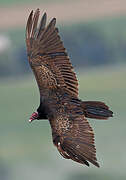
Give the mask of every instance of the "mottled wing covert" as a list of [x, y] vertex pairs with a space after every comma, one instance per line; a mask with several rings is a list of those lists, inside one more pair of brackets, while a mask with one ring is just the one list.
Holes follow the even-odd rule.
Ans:
[[[74, 106], [70, 106], [70, 103], [69, 106], [66, 107], [67, 111], [68, 112], [57, 115], [56, 119], [52, 121], [51, 125], [52, 129], [53, 141], [56, 146], [63, 157], [68, 158], [66, 159], [71, 159], [82, 164], [86, 164], [88, 167], [89, 165], [88, 161], [95, 165], [95, 166], [99, 167], [99, 165], [97, 162], [96, 155], [96, 151], [94, 143], [94, 133], [92, 129], [82, 112], [81, 108], [73, 105]], [[55, 120], [55, 123], [52, 123], [54, 122]]]
[[62, 42], [58, 33], [58, 29], [55, 27], [56, 21], [55, 17], [52, 19], [50, 23], [46, 26], [46, 19], [47, 17], [46, 12], [43, 16], [38, 27], [38, 23], [39, 15], [40, 13], [38, 8], [33, 15], [33, 10], [30, 14], [27, 22], [26, 31], [26, 42], [29, 62], [32, 68], [34, 73], [41, 93], [41, 90], [44, 82], [46, 85], [53, 88], [60, 87], [72, 95], [77, 97], [78, 95], [78, 84], [76, 76], [73, 70], [73, 68]]
[[93, 164], [98, 167], [99, 167], [99, 164], [97, 162], [96, 155], [96, 151], [94, 143], [94, 134], [92, 129], [88, 122], [85, 118], [84, 115], [82, 118], [82, 116], [80, 117], [75, 118], [74, 123], [73, 121], [73, 126], [70, 132], [66, 133], [64, 136], [63, 142], [61, 145], [62, 149], [69, 155], [71, 159], [75, 161], [86, 165], [89, 166], [89, 164], [87, 161], [91, 162]]

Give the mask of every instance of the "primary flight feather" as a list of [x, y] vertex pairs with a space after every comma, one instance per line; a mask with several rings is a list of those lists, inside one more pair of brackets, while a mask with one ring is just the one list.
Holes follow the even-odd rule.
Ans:
[[96, 166], [99, 167], [96, 157], [96, 149], [94, 143], [94, 135], [93, 131], [86, 118], [107, 119], [112, 116], [113, 113], [109, 109], [107, 105], [102, 102], [96, 101], [83, 101], [78, 98], [78, 82], [76, 76], [69, 58], [61, 40], [59, 35], [58, 30], [55, 26], [56, 22], [55, 18], [52, 19], [50, 23], [46, 26], [46, 21], [47, 17], [46, 12], [42, 17], [39, 24], [38, 21], [40, 12], [38, 8], [35, 12], [31, 11], [28, 19], [26, 29], [26, 42], [28, 58], [29, 63], [33, 71], [39, 88], [40, 96], [40, 104], [36, 112], [34, 112], [30, 118], [30, 122], [36, 119], [48, 119], [50, 123], [52, 130], [52, 134], [53, 142], [62, 156], [67, 159], [71, 159], [79, 163], [89, 166], [89, 161]]

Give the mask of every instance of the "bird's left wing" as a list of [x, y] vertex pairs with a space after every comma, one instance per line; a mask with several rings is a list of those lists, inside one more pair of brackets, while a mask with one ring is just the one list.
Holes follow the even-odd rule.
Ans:
[[38, 8], [33, 15], [33, 10], [29, 16], [27, 23], [26, 30], [26, 39], [27, 51], [29, 62], [35, 75], [39, 88], [41, 94], [43, 87], [48, 89], [49, 88], [54, 88], [58, 87], [65, 90], [66, 91], [70, 94], [76, 97], [78, 96], [78, 84], [76, 76], [73, 70], [73, 68], [62, 42], [58, 33], [58, 29], [55, 27], [56, 21], [55, 17], [52, 19], [50, 23], [46, 26], [46, 12], [41, 19], [39, 26], [38, 25], [39, 15], [40, 13]]

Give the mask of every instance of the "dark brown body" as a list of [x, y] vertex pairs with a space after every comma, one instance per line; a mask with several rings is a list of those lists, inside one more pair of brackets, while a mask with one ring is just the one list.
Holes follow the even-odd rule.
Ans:
[[86, 118], [107, 119], [112, 116], [112, 111], [110, 111], [107, 105], [102, 102], [94, 101], [81, 101], [78, 96], [78, 82], [71, 63], [69, 58], [58, 33], [58, 29], [55, 27], [56, 21], [54, 17], [46, 28], [46, 13], [43, 15], [38, 28], [39, 10], [38, 8], [33, 15], [33, 10], [28, 19], [26, 30], [26, 42], [28, 55], [28, 59], [31, 67], [33, 71], [38, 85], [40, 93], [40, 105], [36, 112], [33, 115], [30, 120], [39, 119], [48, 119], [52, 128], [52, 132], [53, 142], [62, 156], [67, 159], [71, 159], [82, 164], [89, 166], [88, 161], [95, 165], [95, 166], [99, 167], [96, 157], [96, 151], [94, 143], [94, 133]]
[[[94, 142], [94, 136], [92, 128], [89, 125], [85, 118], [85, 116], [87, 117], [101, 119], [107, 119], [107, 118], [112, 116], [112, 113], [105, 104], [101, 102], [91, 101], [86, 101], [84, 102], [80, 100], [70, 96], [69, 94], [63, 92], [63, 91], [58, 90], [56, 91], [50, 92], [48, 97], [47, 98], [41, 98], [41, 102], [39, 107], [37, 111], [38, 111], [39, 115], [39, 119], [49, 119], [50, 124], [52, 129], [52, 133], [53, 141], [54, 145], [56, 146], [63, 157], [68, 159], [72, 157], [73, 160], [78, 162], [80, 163], [84, 163], [87, 165], [89, 165], [87, 161], [84, 159], [87, 159], [95, 165], [99, 167], [98, 163], [96, 161], [95, 152], [95, 148], [93, 144]], [[90, 154], [86, 157], [83, 157], [83, 148], [84, 148], [88, 149]], [[73, 147], [70, 152], [70, 146], [71, 146], [74, 141], [74, 147]], [[78, 154], [77, 147], [78, 147], [81, 155], [79, 157]], [[91, 145], [87, 148], [87, 143]], [[92, 158], [87, 157], [91, 155], [92, 153]], [[83, 140], [87, 140], [85, 144]], [[67, 141], [68, 145], [66, 146], [65, 144]], [[89, 134], [85, 135], [85, 132]], [[79, 132], [79, 136], [78, 138], [78, 134]], [[90, 152], [91, 151], [93, 151], [93, 153]]]

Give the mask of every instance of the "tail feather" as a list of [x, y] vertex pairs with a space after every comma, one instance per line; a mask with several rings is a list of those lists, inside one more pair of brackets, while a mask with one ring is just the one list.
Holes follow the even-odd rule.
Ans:
[[89, 118], [100, 119], [108, 119], [108, 118], [113, 116], [113, 112], [110, 110], [109, 109], [109, 108], [105, 103], [97, 101], [83, 101], [81, 105], [83, 109], [85, 116]]

